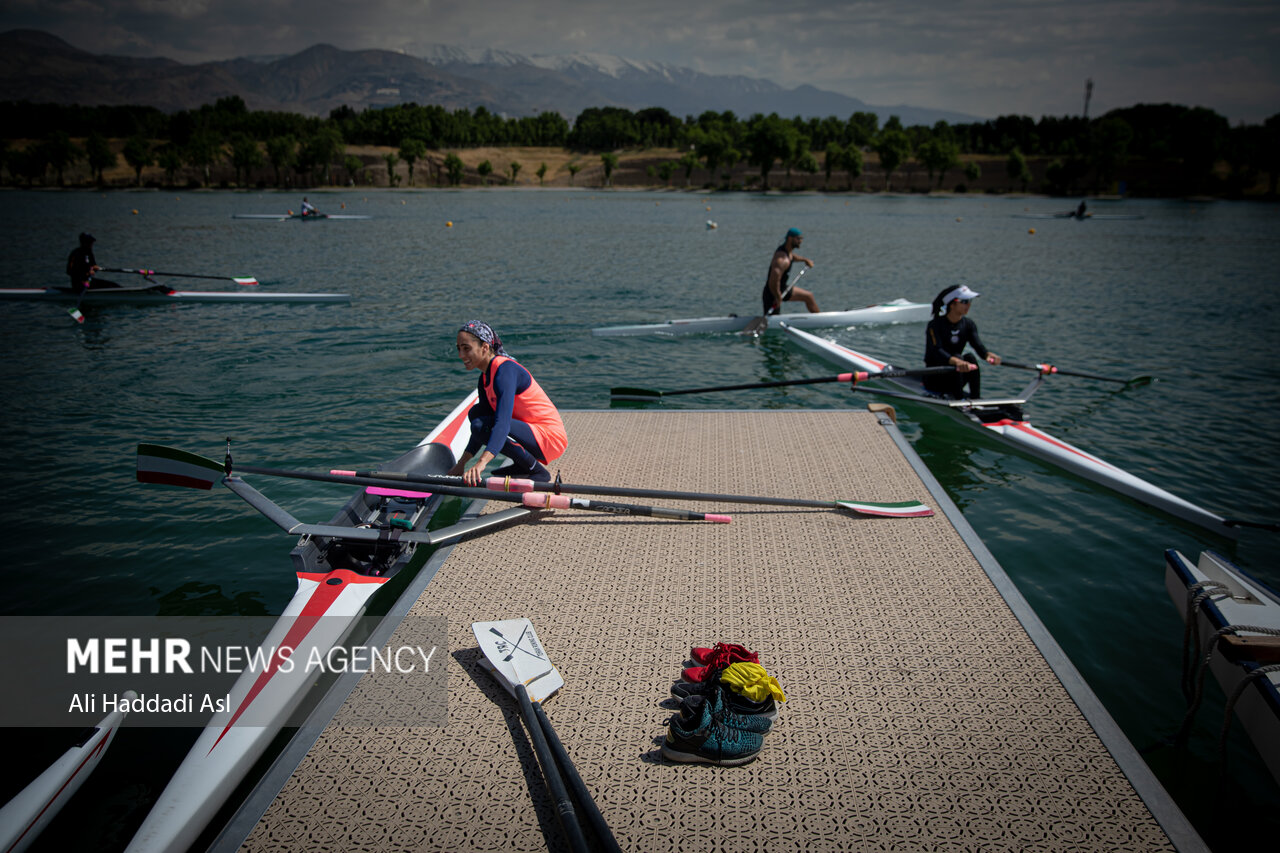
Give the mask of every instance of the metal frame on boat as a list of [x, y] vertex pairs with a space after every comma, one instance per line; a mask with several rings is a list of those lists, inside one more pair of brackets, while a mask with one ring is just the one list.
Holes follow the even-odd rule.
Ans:
[[[316, 679], [302, 667], [282, 667], [271, 650], [293, 649], [289, 657], [307, 661], [314, 649], [323, 655], [346, 638], [384, 584], [411, 563], [418, 545], [439, 543], [523, 517], [532, 511], [518, 506], [429, 532], [425, 526], [439, 507], [442, 497], [425, 492], [366, 488], [354, 495], [327, 525], [304, 525], [234, 474], [234, 469], [220, 481], [283, 529], [304, 534], [291, 554], [298, 578], [297, 592], [261, 645], [272, 662], [262, 671], [246, 671], [232, 687], [230, 711], [213, 716], [129, 845], [128, 851], [182, 851], [195, 841], [270, 744], [286, 720], [308, 696]], [[446, 473], [470, 437], [467, 411], [477, 398], [474, 391], [412, 450], [385, 466], [383, 470], [418, 475]], [[188, 454], [146, 471], [146, 481], [190, 485], [209, 474], [207, 460]], [[139, 479], [144, 479], [140, 447]]]
[[[949, 399], [926, 391], [921, 381], [910, 376], [883, 380], [900, 390], [865, 385], [865, 391], [946, 412], [956, 419], [1016, 449], [1184, 520], [1192, 522], [1224, 536], [1234, 538], [1238, 533], [1223, 518], [1035, 427], [1023, 417], [1020, 408], [1042, 384], [1045, 377], [1039, 373], [1016, 399]], [[861, 370], [879, 372], [894, 366], [888, 363], [784, 324], [787, 334], [800, 345], [832, 362]]]
[[49, 301], [70, 302], [87, 305], [186, 303], [194, 302], [249, 303], [350, 303], [349, 293], [296, 293], [252, 291], [177, 291], [162, 285], [144, 287], [92, 288], [80, 295], [68, 287], [30, 288], [0, 288], [0, 300]]
[[[1203, 551], [1194, 565], [1181, 553], [1172, 549], [1165, 551], [1166, 568], [1165, 577], [1166, 590], [1185, 621], [1195, 619], [1194, 635], [1199, 653], [1193, 662], [1184, 648], [1184, 663], [1198, 663], [1208, 657], [1210, 669], [1229, 699], [1228, 713], [1235, 712], [1274, 778], [1280, 784], [1280, 670], [1265, 663], [1280, 652], [1273, 646], [1256, 651], [1251, 658], [1245, 649], [1236, 649], [1240, 655], [1234, 660], [1219, 648], [1205, 648], [1221, 634], [1256, 642], [1280, 635], [1280, 595], [1217, 552]], [[1188, 687], [1195, 674], [1188, 672]]]
[[[889, 302], [843, 311], [775, 315], [769, 319], [776, 321], [781, 320], [797, 328], [843, 327], [858, 325], [882, 325], [904, 323], [928, 322], [931, 309], [929, 305], [898, 299]], [[708, 317], [670, 320], [662, 323], [596, 328], [591, 330], [593, 336], [676, 335], [680, 334], [741, 332], [758, 319], [758, 315], [731, 315], [724, 317]]]

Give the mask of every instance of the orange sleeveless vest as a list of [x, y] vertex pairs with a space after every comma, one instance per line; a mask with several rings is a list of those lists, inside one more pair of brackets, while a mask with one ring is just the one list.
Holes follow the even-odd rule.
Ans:
[[[522, 421], [530, 426], [548, 462], [558, 459], [567, 447], [567, 435], [561, 417], [553, 404], [530, 372], [531, 385], [514, 397], [513, 418]], [[484, 388], [490, 407], [497, 411], [497, 396], [493, 381], [494, 375], [501, 364], [507, 361], [520, 364], [506, 356], [495, 356], [488, 367]]]

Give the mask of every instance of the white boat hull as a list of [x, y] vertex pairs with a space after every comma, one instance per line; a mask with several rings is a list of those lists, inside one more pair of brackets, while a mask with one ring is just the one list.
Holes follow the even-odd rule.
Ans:
[[[979, 429], [998, 440], [1034, 457], [1044, 460], [1072, 473], [1175, 516], [1232, 538], [1237, 535], [1235, 528], [1226, 525], [1223, 518], [1060, 439], [1047, 434], [1024, 419], [1007, 417], [986, 421], [974, 414], [973, 407], [953, 405], [958, 402], [925, 396], [922, 385], [910, 378], [886, 380], [904, 390], [906, 394], [893, 394], [897, 398], [949, 412], [961, 422]], [[797, 329], [787, 327], [787, 332], [798, 344], [834, 363], [869, 372], [877, 372], [892, 366], [883, 361]], [[1033, 390], [1039, 383], [1039, 379], [1027, 391]], [[971, 401], [978, 403], [995, 401]]]
[[[905, 323], [928, 322], [931, 310], [929, 305], [899, 299], [890, 302], [844, 311], [788, 314], [770, 317], [770, 328], [776, 328], [780, 319], [797, 328], [845, 327], [859, 325], [883, 325]], [[758, 317], [753, 315], [743, 316], [731, 315], [724, 317], [709, 317], [672, 320], [661, 323], [599, 328], [592, 329], [593, 336], [677, 335], [682, 334], [740, 332]]]
[[[125, 709], [118, 709], [107, 716], [94, 727], [83, 741], [72, 747], [0, 810], [0, 852], [17, 853], [26, 850], [81, 786], [102, 759], [127, 713]], [[132, 700], [138, 694], [128, 691], [119, 698]]]
[[95, 306], [115, 304], [151, 304], [209, 302], [229, 303], [350, 303], [350, 294], [334, 293], [297, 293], [250, 291], [165, 291], [146, 288], [112, 288], [90, 289], [82, 297], [62, 288], [2, 288], [0, 292], [0, 300], [53, 301]]
[[[1201, 641], [1200, 648], [1207, 653], [1206, 642], [1218, 630], [1228, 625], [1255, 626], [1280, 630], [1280, 595], [1256, 580], [1225, 558], [1211, 551], [1204, 551], [1194, 566], [1177, 550], [1165, 552], [1166, 566], [1165, 580], [1167, 591], [1185, 622], [1188, 616], [1188, 589], [1195, 584], [1211, 581], [1227, 586], [1231, 594], [1216, 595], [1202, 603], [1194, 616]], [[1253, 680], [1236, 701], [1234, 711], [1276, 781], [1280, 784], [1280, 672], [1271, 672]], [[1234, 663], [1215, 650], [1209, 667], [1225, 693], [1231, 695], [1245, 675], [1258, 667], [1253, 663]], [[1241, 629], [1235, 632], [1241, 636], [1260, 636], [1259, 632]]]
[[[247, 672], [234, 683], [229, 712], [216, 715], [206, 726], [127, 848], [130, 853], [188, 850], [277, 735], [286, 719], [296, 710], [317, 678], [303, 666], [283, 667], [275, 660], [262, 672]], [[298, 586], [295, 595], [259, 648], [268, 651], [279, 648], [294, 649], [289, 657], [300, 662], [308, 660], [313, 649], [323, 655], [345, 639], [367, 607], [371, 598], [391, 578], [359, 574], [341, 568], [324, 573], [297, 572]], [[477, 401], [474, 391], [417, 445], [445, 444], [458, 459], [470, 436], [467, 411]]]

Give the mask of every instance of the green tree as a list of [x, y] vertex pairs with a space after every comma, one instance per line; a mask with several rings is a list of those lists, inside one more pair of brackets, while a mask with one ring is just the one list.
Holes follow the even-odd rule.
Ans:
[[854, 189], [854, 181], [863, 174], [864, 164], [863, 154], [860, 147], [851, 143], [844, 151], [840, 164], [847, 174], [850, 192]]
[[320, 167], [322, 178], [322, 184], [330, 184], [330, 167], [344, 151], [345, 144], [340, 132], [334, 125], [326, 125], [321, 127], [303, 143], [302, 162], [311, 167]]
[[917, 157], [925, 167], [929, 177], [929, 184], [933, 186], [933, 177], [936, 172], [938, 176], [937, 188], [941, 189], [946, 172], [960, 164], [958, 146], [948, 139], [942, 139], [935, 137], [922, 143], [917, 150]]
[[143, 169], [152, 165], [155, 161], [155, 156], [148, 141], [143, 137], [135, 135], [127, 139], [123, 147], [122, 153], [127, 164], [135, 170], [135, 181], [138, 186], [142, 185], [141, 176]]
[[677, 163], [683, 169], [685, 174], [685, 187], [690, 186], [692, 171], [696, 168], [699, 163], [699, 158], [695, 152], [691, 151], [684, 153]]
[[446, 157], [444, 163], [444, 167], [451, 185], [456, 186], [460, 185], [464, 174], [464, 165], [462, 161], [456, 153], [450, 152]]
[[252, 170], [262, 167], [265, 163], [265, 159], [257, 140], [243, 132], [237, 132], [232, 134], [230, 141], [231, 150], [230, 159], [236, 174], [237, 185], [248, 186], [251, 179]]
[[851, 117], [848, 123], [848, 132], [850, 143], [859, 148], [871, 145], [879, 131], [879, 124], [878, 117], [875, 113], [867, 112], [855, 112]]
[[207, 186], [210, 182], [212, 166], [220, 159], [222, 151], [222, 144], [216, 136], [208, 132], [198, 132], [192, 136], [185, 147], [184, 158], [186, 163], [197, 170], [201, 177], [201, 186]]
[[1134, 134], [1132, 127], [1121, 117], [1105, 117], [1094, 124], [1091, 141], [1090, 154], [1098, 183], [1102, 186], [1109, 186], [1114, 178], [1117, 168], [1125, 163]]
[[900, 124], [893, 126], [896, 116], [892, 116], [883, 131], [875, 138], [873, 148], [879, 156], [881, 166], [885, 172], [885, 187], [886, 191], [890, 190], [892, 173], [910, 156], [910, 142], [908, 136], [901, 128]]
[[795, 165], [798, 170], [810, 176], [817, 174], [821, 168], [817, 159], [811, 151], [806, 150], [801, 153], [796, 160]]
[[611, 186], [612, 173], [619, 163], [618, 156], [612, 151], [601, 154], [601, 160], [604, 172], [604, 186]]
[[388, 176], [388, 187], [394, 187], [398, 185], [400, 178], [396, 171], [397, 166], [400, 161], [399, 153], [394, 152], [388, 152], [382, 155], [387, 168]]
[[963, 173], [968, 184], [975, 184], [980, 178], [982, 173], [980, 165], [975, 161], [968, 161], [963, 168]]
[[492, 163], [487, 158], [477, 166], [477, 172], [480, 176], [484, 185], [488, 186], [488, 177], [493, 171]]
[[1015, 148], [1009, 152], [1006, 162], [1006, 173], [1012, 182], [1020, 184], [1024, 193], [1032, 177], [1025, 157], [1019, 149]]
[[41, 144], [45, 161], [55, 172], [58, 186], [62, 186], [64, 182], [64, 173], [66, 169], [85, 157], [84, 149], [74, 143], [65, 131], [57, 130], [49, 134]]
[[297, 164], [298, 156], [298, 142], [294, 136], [286, 134], [269, 137], [266, 142], [266, 155], [275, 172], [275, 183], [277, 187], [282, 186], [281, 171], [291, 169]]
[[511, 173], [511, 181], [513, 185], [516, 181], [517, 176], [522, 167], [522, 164], [516, 161], [512, 161], [508, 167]]
[[103, 175], [104, 170], [115, 166], [119, 159], [111, 148], [105, 137], [95, 130], [88, 137], [85, 144], [86, 157], [91, 170], [94, 174], [97, 184], [104, 184]]
[[582, 166], [575, 162], [570, 162], [566, 168], [570, 175], [570, 184], [573, 185], [576, 174], [581, 170]]
[[677, 162], [668, 160], [662, 162], [657, 169], [658, 177], [668, 186], [670, 186], [670, 181], [674, 174], [677, 167]]
[[745, 139], [748, 150], [748, 161], [759, 168], [762, 182], [762, 190], [768, 191], [768, 175], [775, 161], [788, 159], [795, 148], [798, 132], [793, 125], [780, 119], [775, 112], [766, 117], [754, 117]]
[[535, 173], [538, 178], [540, 187], [543, 184], [545, 175], [548, 170], [548, 165], [543, 161], [539, 166]]
[[416, 162], [427, 155], [427, 146], [425, 141], [416, 137], [406, 137], [400, 142], [399, 151], [399, 157], [407, 164], [409, 186], [414, 186], [414, 171]]
[[354, 186], [357, 175], [361, 176], [361, 183], [366, 183], [364, 176], [364, 164], [361, 158], [351, 154], [347, 154], [344, 158], [343, 166], [348, 176], [349, 182]]
[[832, 141], [827, 144], [824, 154], [824, 161], [823, 165], [825, 176], [825, 181], [824, 188], [829, 188], [832, 172], [841, 161], [844, 156], [844, 149], [838, 142]]
[[182, 167], [184, 160], [182, 152], [176, 145], [170, 143], [160, 147], [157, 152], [157, 165], [164, 171], [167, 183], [171, 188], [174, 184], [177, 171]]

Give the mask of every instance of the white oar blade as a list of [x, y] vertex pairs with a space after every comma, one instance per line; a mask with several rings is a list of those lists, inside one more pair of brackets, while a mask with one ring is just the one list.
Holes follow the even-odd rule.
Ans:
[[485, 659], [484, 663], [506, 690], [514, 696], [516, 684], [524, 684], [532, 701], [541, 702], [548, 698], [564, 685], [563, 679], [549, 660], [528, 618], [517, 619], [472, 623], [473, 632]]
[[885, 517], [922, 517], [934, 515], [932, 508], [916, 501], [890, 502], [875, 502], [840, 500], [835, 502], [841, 507], [861, 515], [865, 515]]
[[255, 286], [259, 285], [259, 281], [255, 278], [251, 277], [233, 277], [232, 280], [237, 284], [243, 286]]
[[224, 478], [224, 466], [212, 460], [192, 453], [161, 445], [142, 443], [138, 445], [137, 462], [137, 478], [139, 482], [208, 490]]

